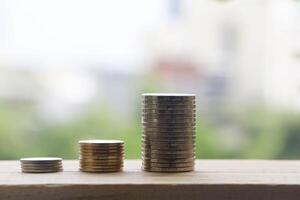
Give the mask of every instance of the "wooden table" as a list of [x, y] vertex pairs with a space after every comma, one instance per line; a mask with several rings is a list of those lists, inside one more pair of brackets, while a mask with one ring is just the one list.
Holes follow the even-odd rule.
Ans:
[[64, 165], [65, 171], [60, 173], [44, 174], [25, 174], [20, 172], [19, 161], [4, 161], [0, 162], [0, 200], [28, 199], [35, 200], [44, 200], [53, 199], [57, 200], [68, 199], [72, 200], [107, 199], [112, 200], [119, 199], [132, 200], [139, 199], [144, 200], [153, 199], [176, 200], [176, 199], [227, 200], [241, 199], [242, 200], [253, 199], [257, 200], [261, 199], [272, 200], [300, 199], [300, 161], [267, 161], [245, 160], [201, 160], [196, 162], [196, 171], [187, 173], [151, 173], [141, 171], [141, 161], [125, 161], [124, 172], [117, 173], [99, 174], [86, 173], [78, 172], [78, 161], [64, 161]]

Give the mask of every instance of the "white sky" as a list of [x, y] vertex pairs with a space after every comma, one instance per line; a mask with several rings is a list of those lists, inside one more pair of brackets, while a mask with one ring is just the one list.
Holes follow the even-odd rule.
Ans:
[[166, 12], [165, 1], [157, 0], [127, 0], [123, 1], [119, 0], [51, 0], [0, 0], [0, 57], [5, 64], [23, 67], [51, 67], [54, 65], [66, 65], [107, 63], [115, 65], [118, 67], [138, 66], [144, 59], [144, 46], [147, 33], [158, 25], [163, 19]]

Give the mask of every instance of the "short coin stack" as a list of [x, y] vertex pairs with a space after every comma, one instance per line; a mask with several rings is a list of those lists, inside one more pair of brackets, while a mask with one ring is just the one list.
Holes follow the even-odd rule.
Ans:
[[80, 171], [87, 172], [93, 172], [97, 173], [106, 172], [115, 172], [122, 171], [123, 167], [124, 151], [124, 142], [119, 140], [83, 140], [79, 141], [80, 149]]
[[61, 158], [49, 157], [37, 157], [33, 158], [24, 158], [20, 159], [22, 172], [27, 173], [46, 173], [59, 172], [63, 170], [62, 164], [62, 160]]
[[185, 172], [194, 170], [195, 152], [195, 139], [196, 135], [195, 130], [195, 125], [196, 121], [195, 116], [195, 95], [191, 94], [163, 94], [150, 93], [146, 94], [142, 94], [142, 148], [143, 168], [145, 171], [158, 172]]

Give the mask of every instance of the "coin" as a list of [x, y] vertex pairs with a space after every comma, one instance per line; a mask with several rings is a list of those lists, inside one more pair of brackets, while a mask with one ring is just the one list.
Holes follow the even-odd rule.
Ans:
[[193, 157], [187, 158], [174, 158], [176, 159], [172, 158], [158, 158], [156, 159], [157, 158], [142, 157], [144, 162], [150, 162], [165, 163], [187, 163], [194, 162], [195, 158], [194, 155]]
[[85, 172], [112, 172], [121, 171], [123, 167], [124, 151], [124, 142], [120, 140], [84, 140], [79, 142], [80, 148], [79, 155], [80, 153], [79, 162], [80, 166], [79, 170]]
[[85, 144], [81, 144], [80, 147], [80, 148], [85, 149], [100, 150], [118, 150], [123, 148], [123, 145], [98, 145], [93, 144], [89, 145]]
[[142, 118], [141, 122], [142, 128], [142, 136], [141, 140], [142, 144], [142, 149], [143, 169], [146, 171], [169, 172], [175, 172], [192, 171], [194, 167], [195, 152], [196, 124], [196, 114], [195, 95], [191, 94], [171, 94], [167, 93], [165, 94], [147, 93], [142, 95]]
[[176, 129], [176, 128], [180, 129], [181, 127], [181, 129], [188, 128], [192, 128], [197, 124], [193, 123], [164, 123], [156, 122], [158, 123], [151, 122], [153, 123], [147, 122], [142, 122], [142, 125], [147, 127], [148, 128], [171, 128]]
[[159, 119], [196, 119], [196, 113], [194, 112], [187, 113], [183, 114], [171, 113], [156, 113], [148, 112], [150, 113], [145, 112], [141, 114], [141, 117], [147, 119], [156, 119], [154, 118]]
[[193, 144], [189, 146], [169, 146], [155, 145], [151, 145], [142, 143], [142, 145], [141, 146], [144, 151], [148, 150], [151, 151], [155, 150], [160, 151], [175, 151], [173, 152], [180, 151], [194, 151], [195, 147], [196, 147], [195, 144]]
[[81, 156], [86, 157], [96, 157], [100, 158], [100, 157], [104, 158], [113, 157], [123, 157], [125, 155], [124, 152], [105, 152], [107, 153], [101, 152], [102, 153], [98, 152], [85, 152], [81, 151], [80, 154]]
[[121, 140], [81, 140], [80, 139], [79, 144], [89, 144], [94, 145], [92, 144], [97, 145], [114, 145], [119, 144], [123, 144], [125, 143]]
[[149, 153], [145, 152], [145, 154], [143, 151], [142, 156], [142, 157], [146, 158], [157, 159], [163, 159], [167, 158], [174, 159], [186, 159], [190, 158], [195, 157], [195, 154], [194, 153], [186, 154], [179, 154], [163, 153]]
[[196, 102], [195, 98], [188, 98], [182, 99], [170, 98], [168, 99], [156, 98], [142, 97], [141, 101], [143, 102], [141, 103], [163, 103], [170, 104], [187, 103], [194, 104]]
[[176, 151], [190, 149], [190, 150], [194, 150], [195, 146], [195, 143], [187, 144], [170, 144], [165, 144], [165, 145], [161, 143], [152, 143], [142, 142], [142, 145], [141, 145], [146, 151], [146, 149], [153, 150], [155, 149], [160, 150], [169, 150]]
[[148, 124], [142, 124], [142, 127], [143, 131], [152, 132], [171, 132], [173, 133], [180, 132], [178, 133], [183, 132], [194, 132], [196, 129], [197, 128], [193, 126], [183, 127], [172, 126], [170, 127], [160, 127], [162, 126], [149, 127]]
[[61, 162], [62, 160], [61, 158], [53, 157], [34, 157], [30, 158], [23, 158], [19, 160], [23, 163], [48, 163], [46, 162], [52, 163], [57, 162]]
[[196, 120], [194, 119], [196, 118], [184, 119], [153, 119], [155, 118], [151, 119], [148, 119], [142, 118], [142, 122], [144, 123], [148, 123], [163, 124], [171, 124], [175, 125], [180, 124], [190, 124], [195, 125]]
[[190, 146], [194, 144], [195, 142], [195, 140], [194, 139], [190, 140], [186, 140], [180, 141], [174, 139], [162, 141], [163, 140], [154, 140], [144, 139], [142, 138], [141, 140], [143, 144], [155, 145], [162, 146]]
[[174, 100], [177, 99], [175, 100], [191, 99], [195, 99], [195, 95], [193, 94], [174, 93], [143, 93], [142, 96], [142, 98], [147, 99], [170, 99]]
[[22, 172], [25, 173], [52, 173], [59, 172], [63, 171], [63, 169], [59, 169], [49, 170], [45, 169], [39, 170], [34, 170], [26, 169], [22, 169]]
[[121, 168], [113, 169], [107, 169], [103, 170], [97, 169], [81, 168], [78, 169], [83, 172], [94, 173], [106, 173], [119, 172], [123, 170]]
[[194, 165], [193, 167], [189, 167], [183, 168], [185, 167], [179, 168], [168, 168], [154, 167], [150, 166], [152, 167], [143, 166], [143, 168], [145, 171], [154, 172], [186, 172], [193, 171], [194, 169]]
[[50, 165], [51, 164], [44, 165], [46, 164], [41, 165], [33, 164], [22, 164], [21, 162], [21, 167], [32, 168], [53, 168], [62, 167], [62, 164], [52, 164]]
[[20, 159], [22, 172], [27, 173], [41, 173], [58, 172], [63, 170], [62, 165], [62, 160], [61, 158], [51, 157], [35, 157], [31, 158], [24, 158]]
[[156, 135], [152, 135], [144, 134], [146, 135], [142, 135], [141, 139], [143, 140], [156, 141], [161, 141], [165, 142], [170, 141], [182, 141], [180, 142], [189, 141], [195, 141], [196, 137], [196, 136], [191, 134], [191, 136], [164, 136]]
[[171, 115], [178, 114], [184, 115], [188, 114], [189, 115], [197, 113], [195, 109], [171, 109], [173, 110], [169, 109], [170, 110], [162, 109], [157, 109], [159, 108], [152, 109], [146, 108], [142, 108], [143, 115], [144, 114], [164, 114], [168, 115], [173, 114]]
[[80, 163], [80, 168], [84, 168], [95, 169], [105, 170], [106, 169], [118, 169], [123, 168], [123, 164], [113, 165], [102, 165], [100, 164], [96, 166], [88, 164], [84, 164]]
[[80, 152], [84, 153], [97, 155], [106, 154], [112, 155], [115, 154], [123, 154], [124, 152], [124, 150], [117, 150], [119, 151], [113, 150], [89, 150], [81, 149]]
[[151, 167], [155, 167], [170, 168], [188, 167], [193, 167], [194, 165], [194, 163], [193, 162], [185, 163], [160, 163], [150, 162], [152, 163], [148, 162], [143, 162], [143, 166]]

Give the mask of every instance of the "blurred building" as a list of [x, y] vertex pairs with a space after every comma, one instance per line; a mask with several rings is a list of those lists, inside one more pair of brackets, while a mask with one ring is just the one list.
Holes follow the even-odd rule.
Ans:
[[[218, 98], [222, 98], [232, 103], [246, 104], [257, 103], [263, 103], [274, 108], [300, 109], [300, 103], [299, 42], [298, 36], [300, 32], [299, 20], [300, 2], [291, 0], [286, 1], [274, 0], [215, 1], [209, 0], [199, 1], [195, 0], [179, 1], [169, 1], [170, 8], [177, 8], [175, 13], [170, 9], [170, 18], [163, 26], [159, 26], [147, 42], [148, 51], [154, 66], [159, 63], [162, 57], [169, 59], [173, 57], [173, 67], [168, 66], [168, 74], [175, 79], [174, 84], [180, 87], [181, 83], [175, 72], [184, 73], [178, 71], [177, 62], [177, 57], [185, 59], [197, 66], [196, 71], [201, 71], [201, 80], [194, 83], [198, 88], [200, 81], [202, 85], [222, 83], [227, 84], [220, 88]], [[185, 79], [194, 80], [196, 74], [192, 73], [189, 78], [184, 75]], [[218, 83], [213, 83], [208, 80], [218, 80]], [[160, 73], [166, 74], [165, 70]], [[190, 66], [186, 66], [187, 71]]]

